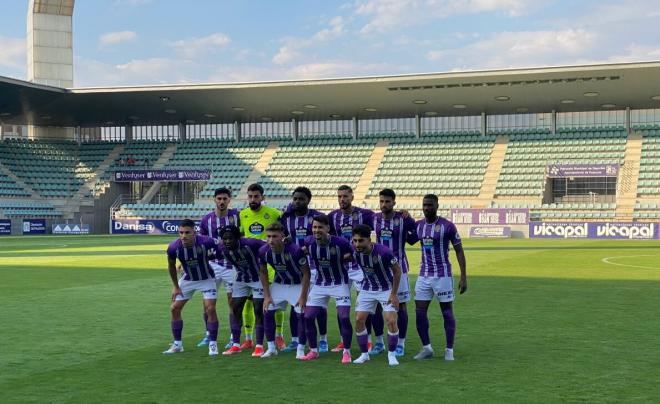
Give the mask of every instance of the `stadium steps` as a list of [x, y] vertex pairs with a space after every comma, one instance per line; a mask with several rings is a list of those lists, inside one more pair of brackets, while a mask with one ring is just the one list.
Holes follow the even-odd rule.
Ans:
[[474, 205], [477, 208], [487, 208], [493, 199], [502, 168], [508, 145], [508, 136], [501, 135], [496, 137], [495, 143], [493, 147], [480, 190]]
[[240, 189], [238, 195], [247, 195], [247, 190], [248, 186], [259, 181], [263, 174], [264, 175], [276, 152], [279, 147], [279, 142], [275, 141], [271, 141], [267, 146], [262, 154], [259, 159], [254, 166], [251, 172], [246, 179]]
[[637, 197], [637, 190], [640, 168], [640, 162], [642, 151], [642, 137], [640, 133], [630, 133], [627, 139], [624, 157], [624, 163], [620, 171], [617, 195], [616, 219], [623, 221], [632, 221]]
[[27, 192], [28, 192], [33, 200], [40, 200], [42, 199], [41, 195], [36, 192], [33, 188], [21, 179], [14, 174], [10, 169], [0, 162], [0, 171], [12, 180], [19, 186], [23, 188]]
[[[94, 206], [92, 191], [95, 187], [98, 181], [106, 172], [123, 151], [124, 149], [124, 144], [117, 144], [108, 155], [95, 170], [92, 175], [81, 187], [73, 197], [73, 200], [79, 200], [81, 205], [82, 204], [92, 203], [88, 206]], [[99, 197], [106, 189], [105, 187], [100, 190], [101, 192], [96, 196]], [[85, 199], [90, 199], [86, 201]]]
[[[169, 144], [153, 165], [153, 169], [156, 170], [164, 169], [167, 165], [177, 150], [177, 144], [173, 143]], [[150, 203], [154, 196], [158, 194], [162, 185], [162, 181], [158, 181], [153, 183], [151, 187], [147, 191], [144, 196], [139, 202], [139, 203], [143, 204]]]
[[386, 139], [382, 139], [377, 142], [374, 148], [362, 174], [354, 191], [354, 202], [360, 204], [365, 200], [367, 193], [386, 152], [390, 141]]

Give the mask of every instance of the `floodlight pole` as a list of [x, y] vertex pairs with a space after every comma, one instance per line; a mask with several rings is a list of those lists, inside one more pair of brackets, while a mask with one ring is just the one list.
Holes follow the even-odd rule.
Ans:
[[486, 136], [487, 132], [487, 116], [485, 112], [482, 112], [481, 115], [480, 126], [480, 130], [481, 136]]
[[298, 139], [298, 123], [296, 119], [294, 118], [293, 117], [291, 121], [292, 131], [292, 137], [293, 141], [297, 141]]
[[419, 139], [421, 136], [421, 118], [419, 114], [418, 114], [416, 115], [415, 116], [415, 138]]
[[178, 125], [179, 141], [183, 143], [186, 142], [187, 138], [187, 127], [185, 123], [179, 123]]
[[358, 136], [358, 121], [357, 117], [353, 117], [352, 120], [353, 124], [353, 128], [352, 135], [353, 140], [357, 140]]
[[234, 125], [234, 130], [235, 140], [236, 142], [240, 142], [241, 138], [241, 126], [239, 122], [235, 120]]

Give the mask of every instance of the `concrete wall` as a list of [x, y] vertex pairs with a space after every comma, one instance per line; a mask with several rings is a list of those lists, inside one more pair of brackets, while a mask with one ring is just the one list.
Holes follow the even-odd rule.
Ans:
[[29, 6], [27, 26], [27, 80], [33, 82], [53, 86], [67, 88], [73, 87], [73, 64], [72, 17], [65, 15], [56, 15], [33, 12], [32, 4]]

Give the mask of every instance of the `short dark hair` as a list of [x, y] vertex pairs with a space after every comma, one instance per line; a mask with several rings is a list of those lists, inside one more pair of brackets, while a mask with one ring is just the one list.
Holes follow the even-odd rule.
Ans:
[[367, 238], [371, 238], [371, 232], [372, 230], [370, 226], [363, 224], [358, 224], [353, 227], [352, 234]]
[[230, 198], [232, 195], [232, 194], [231, 190], [226, 187], [221, 187], [214, 190], [214, 197], [219, 196], [217, 195], [225, 194], [229, 196]]
[[226, 225], [228, 226], [221, 227], [219, 230], [219, 234], [220, 238], [224, 238], [222, 237], [227, 233], [229, 233], [233, 235], [236, 239], [240, 238], [240, 231], [238, 227], [234, 225]]
[[348, 192], [353, 193], [353, 189], [349, 186], [344, 184], [338, 187], [337, 191], [350, 191]]
[[265, 230], [268, 231], [273, 231], [280, 232], [284, 233], [284, 226], [279, 222], [273, 222], [267, 226]]
[[436, 202], [438, 202], [438, 196], [434, 194], [427, 194], [425, 195], [424, 195], [423, 199], [431, 199], [435, 201]]
[[384, 189], [383, 189], [379, 192], [379, 196], [383, 196], [392, 198], [394, 200], [396, 199], [396, 195], [394, 191], [392, 189], [386, 188]]
[[314, 217], [313, 220], [314, 221], [318, 222], [327, 226], [329, 226], [330, 222], [328, 216], [324, 214], [322, 214]]
[[251, 191], [253, 192], [256, 191], [260, 192], [261, 195], [264, 195], [264, 187], [257, 183], [256, 183], [249, 185], [249, 187], [247, 189], [248, 192]]
[[193, 220], [189, 219], [184, 219], [179, 223], [179, 227], [190, 227], [195, 228], [195, 223]]
[[292, 195], [299, 192], [305, 194], [310, 201], [312, 198], [312, 194], [310, 189], [304, 186], [300, 186], [296, 188], [293, 190]]

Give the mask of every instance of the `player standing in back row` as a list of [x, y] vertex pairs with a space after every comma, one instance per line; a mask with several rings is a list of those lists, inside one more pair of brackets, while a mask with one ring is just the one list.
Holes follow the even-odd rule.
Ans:
[[417, 330], [421, 339], [423, 347], [413, 359], [429, 359], [434, 355], [429, 336], [429, 322], [427, 313], [430, 302], [434, 297], [439, 301], [443, 317], [446, 339], [445, 360], [454, 360], [453, 349], [456, 325], [452, 305], [454, 297], [452, 273], [449, 258], [449, 243], [453, 245], [460, 268], [459, 292], [463, 294], [467, 289], [466, 261], [459, 234], [454, 224], [448, 220], [437, 215], [438, 207], [438, 197], [432, 193], [423, 197], [423, 211], [425, 218], [416, 223], [416, 233], [421, 245], [421, 255], [420, 272], [415, 287], [416, 321]]

